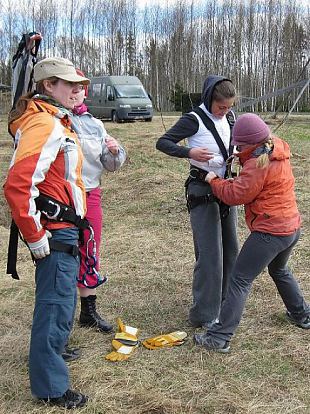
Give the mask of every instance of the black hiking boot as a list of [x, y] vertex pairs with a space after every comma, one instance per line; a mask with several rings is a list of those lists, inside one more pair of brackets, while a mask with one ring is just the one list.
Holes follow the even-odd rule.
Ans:
[[80, 358], [81, 353], [79, 348], [70, 348], [67, 346], [65, 346], [64, 353], [63, 351], [62, 356], [65, 361], [65, 362], [69, 362], [77, 359]]
[[79, 321], [81, 326], [86, 327], [94, 327], [104, 333], [108, 333], [113, 330], [113, 326], [99, 315], [96, 310], [96, 295], [91, 295], [87, 297], [81, 297], [81, 311]]
[[47, 404], [52, 406], [56, 406], [63, 407], [67, 409], [71, 409], [75, 408], [82, 407], [85, 405], [88, 400], [88, 396], [82, 394], [78, 392], [68, 389], [61, 397], [53, 398], [39, 398], [39, 401], [45, 402]]

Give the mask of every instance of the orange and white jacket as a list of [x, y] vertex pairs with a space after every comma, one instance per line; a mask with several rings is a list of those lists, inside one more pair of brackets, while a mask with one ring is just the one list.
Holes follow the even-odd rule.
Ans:
[[41, 193], [73, 207], [78, 215], [84, 217], [86, 212], [85, 191], [81, 176], [83, 156], [77, 136], [70, 127], [71, 123], [67, 115], [58, 108], [42, 100], [33, 98], [29, 103], [25, 112], [22, 116], [10, 124], [10, 131], [14, 135], [17, 146], [13, 155], [4, 189], [4, 194], [11, 209], [12, 216], [26, 241], [32, 243], [41, 239], [45, 233], [45, 229], [57, 229], [73, 226], [69, 223], [46, 221], [41, 216], [41, 212], [36, 209], [35, 199]]

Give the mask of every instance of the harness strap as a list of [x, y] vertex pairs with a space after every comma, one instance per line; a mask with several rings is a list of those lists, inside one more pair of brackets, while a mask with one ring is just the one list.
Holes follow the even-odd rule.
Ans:
[[[64, 204], [53, 198], [45, 195], [40, 194], [36, 199], [36, 206], [48, 220], [62, 222], [68, 222], [74, 224], [77, 228], [81, 230], [80, 233], [84, 230], [90, 227], [88, 220], [77, 215], [72, 207]], [[19, 230], [13, 219], [10, 228], [10, 233], [7, 258], [7, 269], [6, 273], [11, 275], [13, 279], [19, 280], [19, 276], [16, 268]], [[74, 256], [78, 255], [79, 250], [77, 246], [68, 245], [50, 240], [50, 247], [54, 250], [66, 252]]]
[[191, 210], [201, 204], [212, 202], [217, 202], [219, 206], [221, 218], [225, 218], [229, 215], [230, 207], [220, 200], [211, 192], [205, 195], [201, 196], [188, 195], [188, 187], [191, 182], [195, 180], [198, 180], [206, 184], [205, 178], [208, 172], [195, 166], [191, 166], [189, 175], [184, 185], [185, 189], [185, 195], [187, 207], [189, 214]]
[[67, 244], [53, 240], [54, 239], [49, 239], [49, 245], [51, 250], [53, 250], [67, 253], [73, 256], [78, 256], [79, 254], [79, 247], [76, 245]]
[[190, 178], [197, 179], [200, 181], [204, 182], [208, 182], [206, 180], [206, 177], [208, 173], [209, 172], [198, 167], [191, 165], [189, 174]]
[[[230, 144], [228, 153], [222, 140], [213, 122], [200, 107], [198, 107], [193, 110], [201, 119], [206, 128], [211, 132], [220, 150], [225, 161], [227, 160], [228, 156], [232, 154], [233, 150], [233, 148]], [[230, 126], [231, 128], [231, 117], [227, 117]]]
[[203, 196], [188, 196], [187, 200], [187, 204], [188, 210], [189, 211], [194, 208], [201, 204], [212, 202], [218, 202], [218, 199], [211, 193]]
[[[77, 281], [84, 284], [87, 288], [95, 288], [108, 281], [106, 276], [102, 278], [100, 274], [96, 269], [96, 243], [94, 239], [94, 231], [88, 220], [77, 215], [72, 207], [64, 204], [53, 198], [45, 195], [40, 194], [36, 199], [36, 207], [48, 220], [62, 222], [68, 222], [74, 224], [80, 231], [80, 236], [86, 228], [90, 231], [90, 237], [87, 243], [87, 257], [85, 261], [87, 269], [81, 280], [77, 276]], [[18, 240], [19, 231], [14, 221], [12, 219], [8, 252], [7, 267], [7, 274], [11, 274], [14, 279], [19, 279], [16, 268]], [[79, 246], [64, 243], [49, 239], [49, 245], [51, 250], [53, 250], [67, 253], [73, 256], [79, 256]], [[87, 281], [87, 275], [92, 275], [96, 277], [97, 280], [96, 284], [90, 286]], [[93, 243], [93, 254], [88, 254], [88, 248], [90, 243]]]
[[195, 167], [191, 166], [189, 175], [184, 185], [185, 189], [185, 195], [187, 206], [188, 212], [200, 204], [211, 202], [219, 202], [219, 201], [211, 192], [208, 194], [202, 196], [198, 196], [188, 195], [188, 187], [191, 182], [195, 180], [198, 180], [206, 184], [205, 178], [208, 173], [208, 172], [197, 167]]
[[12, 278], [18, 280], [20, 279], [16, 269], [17, 257], [18, 242], [19, 234], [19, 229], [13, 219], [11, 222], [10, 228], [10, 232], [8, 248], [7, 264], [7, 268], [6, 272], [7, 274], [11, 274]]
[[37, 209], [41, 211], [49, 220], [53, 220], [61, 222], [68, 222], [74, 224], [78, 228], [84, 230], [89, 227], [89, 221], [85, 218], [82, 219], [75, 211], [72, 207], [64, 204], [52, 198], [52, 197], [41, 194], [35, 199]]

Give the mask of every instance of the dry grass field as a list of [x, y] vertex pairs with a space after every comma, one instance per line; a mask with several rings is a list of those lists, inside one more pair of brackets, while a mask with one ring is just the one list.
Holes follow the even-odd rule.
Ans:
[[[76, 322], [70, 343], [83, 349], [82, 358], [69, 364], [73, 387], [90, 395], [89, 404], [79, 412], [87, 414], [310, 414], [309, 384], [310, 380], [309, 332], [290, 325], [284, 316], [285, 310], [274, 286], [266, 272], [255, 281], [240, 327], [232, 341], [230, 354], [225, 355], [209, 353], [193, 345], [192, 338], [194, 330], [186, 325], [187, 314], [191, 299], [191, 284], [194, 256], [188, 215], [185, 207], [183, 185], [187, 175], [188, 164], [185, 160], [173, 159], [156, 151], [155, 142], [164, 130], [160, 116], [151, 123], [140, 122], [121, 124], [104, 123], [109, 133], [119, 139], [128, 151], [128, 161], [121, 171], [105, 175], [103, 183], [104, 194], [103, 201], [105, 221], [103, 230], [102, 261], [104, 268], [109, 274], [109, 282], [97, 292], [100, 311], [113, 322], [120, 316], [127, 324], [140, 328], [140, 339], [176, 330], [186, 330], [189, 338], [183, 346], [160, 350], [150, 351], [141, 346], [127, 362], [111, 363], [103, 358], [111, 349], [112, 334], [106, 335], [79, 327]], [[14, 281], [5, 274], [9, 216], [2, 194], [0, 200], [1, 297], [0, 306], [0, 414], [16, 413], [41, 414], [62, 413], [62, 409], [46, 407], [33, 401], [30, 393], [27, 369], [28, 349], [34, 297], [34, 269], [26, 248], [22, 246], [19, 250], [19, 267], [20, 281]], [[296, 191], [303, 220], [303, 234], [289, 262], [310, 302], [309, 201], [310, 117], [296, 116], [279, 130], [279, 134], [290, 143], [293, 155], [292, 161], [296, 178]], [[3, 182], [12, 152], [11, 139], [7, 133], [6, 121], [3, 116], [0, 120], [0, 180]], [[247, 231], [244, 224], [242, 207], [240, 207], [240, 241], [244, 240]], [[164, 123], [167, 128], [175, 122], [177, 117], [164, 117]]]

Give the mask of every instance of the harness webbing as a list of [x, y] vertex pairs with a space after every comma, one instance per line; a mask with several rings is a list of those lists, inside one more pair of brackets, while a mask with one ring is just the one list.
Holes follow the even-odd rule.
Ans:
[[[28, 34], [23, 34], [19, 44], [16, 52], [12, 60], [13, 84], [13, 89], [12, 93], [13, 99], [13, 108], [14, 108], [19, 97], [32, 90], [33, 86], [33, 68], [35, 64], [41, 40], [41, 35], [36, 32], [32, 32]], [[30, 39], [33, 38], [34, 40]]]
[[[27, 34], [23, 34], [18, 46], [18, 48], [12, 59], [12, 109], [14, 109], [17, 101], [22, 95], [32, 90], [33, 86], [33, 68], [36, 62], [39, 48], [42, 37], [38, 32], [32, 32]], [[19, 230], [13, 219], [10, 226], [10, 231], [7, 262], [7, 274], [11, 274], [13, 278], [19, 280], [19, 278], [16, 267], [19, 232]], [[8, 127], [8, 132], [12, 135], [10, 130]]]
[[[67, 222], [73, 224], [79, 229], [84, 230], [90, 227], [90, 224], [87, 219], [83, 219], [75, 213], [73, 208], [45, 195], [40, 195], [35, 199], [37, 208], [47, 219], [52, 221]], [[7, 258], [7, 274], [11, 274], [12, 278], [19, 280], [20, 279], [16, 269], [18, 244], [19, 234], [19, 230], [14, 220], [11, 220], [10, 233]], [[78, 255], [78, 246], [76, 254], [73, 254], [72, 246], [50, 240], [49, 242], [51, 250], [63, 251], [73, 255]]]
[[[230, 144], [229, 148], [229, 152], [227, 154], [227, 151], [223, 142], [213, 122], [202, 109], [203, 108], [198, 107], [193, 110], [193, 112], [194, 112], [200, 117], [205, 126], [212, 134], [220, 150], [225, 161], [227, 160], [228, 156], [232, 154], [233, 150], [233, 148]], [[232, 128], [234, 121], [233, 116], [230, 116], [230, 112], [228, 115], [227, 113], [227, 120], [231, 128]]]
[[67, 253], [73, 256], [78, 256], [79, 254], [79, 247], [76, 245], [67, 244], [53, 240], [54, 239], [49, 239], [49, 245], [51, 250], [53, 250]]
[[11, 274], [12, 278], [18, 280], [20, 279], [18, 275], [16, 267], [17, 259], [18, 240], [19, 238], [19, 230], [14, 220], [11, 221], [10, 230], [10, 234], [8, 247], [7, 262], [7, 268], [6, 272], [7, 274]]
[[35, 199], [37, 209], [49, 220], [55, 220], [61, 222], [68, 222], [74, 224], [78, 228], [83, 230], [88, 229], [90, 225], [89, 221], [85, 218], [82, 219], [75, 211], [70, 205], [66, 205], [51, 197], [41, 194]]
[[[195, 180], [199, 180], [206, 183], [205, 178], [208, 172], [200, 169], [196, 167], [191, 166], [189, 176], [185, 183], [185, 194], [187, 205], [188, 212], [197, 206], [201, 204], [212, 202], [216, 202], [219, 204], [221, 217], [226, 218], [229, 213], [229, 206], [217, 199], [212, 193], [201, 196], [188, 196], [188, 187], [191, 181]], [[218, 146], [225, 161], [232, 155], [233, 150], [233, 146], [229, 144], [229, 149], [228, 153], [222, 140], [213, 122], [207, 115], [200, 107], [196, 107], [192, 112], [194, 112], [198, 115], [205, 126], [212, 134]], [[228, 122], [231, 130], [235, 122], [234, 114], [230, 111], [226, 116]]]
[[[107, 281], [107, 276], [101, 277], [100, 273], [96, 270], [97, 259], [96, 258], [96, 244], [94, 236], [94, 231], [90, 223], [86, 218], [82, 218], [76, 214], [74, 208], [68, 205], [64, 204], [49, 196], [41, 194], [35, 199], [37, 208], [48, 221], [65, 222], [73, 224], [80, 230], [80, 237], [84, 230], [89, 229], [90, 235], [86, 244], [86, 257], [85, 261], [86, 267], [86, 271], [81, 278], [77, 277], [77, 281], [81, 283], [86, 287], [93, 289], [99, 286]], [[14, 221], [12, 219], [9, 244], [8, 249], [7, 270], [7, 274], [11, 274], [13, 279], [19, 279], [16, 267], [19, 230]], [[67, 244], [56, 241], [51, 238], [49, 241], [50, 249], [53, 250], [67, 253], [74, 256], [79, 256], [79, 246]], [[96, 283], [91, 285], [87, 282], [87, 276], [94, 276], [96, 279]], [[90, 247], [92, 247], [92, 252], [90, 252]]]

